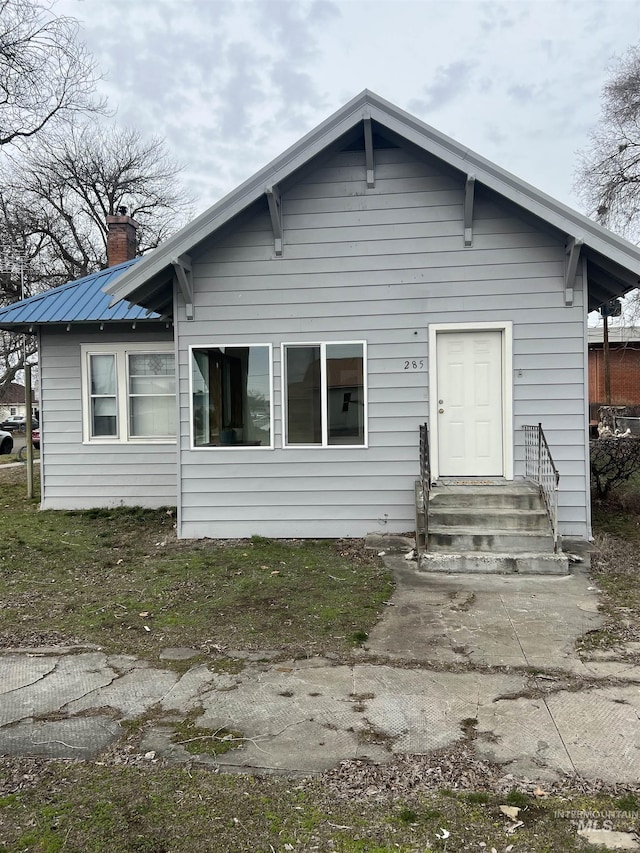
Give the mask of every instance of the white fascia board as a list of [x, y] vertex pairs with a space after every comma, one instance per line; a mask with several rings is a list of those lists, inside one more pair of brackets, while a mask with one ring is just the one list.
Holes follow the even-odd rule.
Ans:
[[277, 185], [365, 118], [370, 118], [465, 174], [473, 173], [478, 181], [512, 202], [554, 226], [570, 238], [583, 239], [585, 244], [626, 269], [640, 276], [640, 252], [636, 246], [506, 171], [406, 112], [369, 91], [364, 90], [287, 150], [210, 208], [104, 289], [113, 299], [111, 304], [126, 298], [148, 279], [162, 272], [169, 264], [170, 257], [186, 253], [261, 196], [267, 185]]
[[480, 182], [514, 203], [553, 225], [570, 237], [583, 239], [585, 243], [625, 268], [640, 274], [640, 252], [635, 245], [484, 158], [406, 112], [387, 102], [381, 102], [381, 107], [371, 106], [371, 117], [419, 147], [465, 174], [473, 173]]
[[188, 253], [192, 247], [206, 238], [264, 194], [266, 185], [277, 185], [285, 178], [325, 149], [362, 120], [367, 102], [367, 92], [358, 96], [230, 193], [203, 213], [103, 290], [113, 297], [111, 304], [124, 299], [148, 279], [163, 271], [169, 265], [171, 256]]

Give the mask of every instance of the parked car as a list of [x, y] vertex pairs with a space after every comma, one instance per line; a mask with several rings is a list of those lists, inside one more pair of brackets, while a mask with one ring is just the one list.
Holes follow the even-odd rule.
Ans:
[[5, 455], [10, 454], [13, 449], [13, 438], [10, 432], [0, 429], [0, 454]]
[[[26, 430], [26, 416], [22, 415], [11, 415], [10, 417], [0, 424], [0, 429], [10, 432], [20, 431], [23, 432]], [[39, 424], [37, 419], [32, 419], [32, 428], [38, 428]]]

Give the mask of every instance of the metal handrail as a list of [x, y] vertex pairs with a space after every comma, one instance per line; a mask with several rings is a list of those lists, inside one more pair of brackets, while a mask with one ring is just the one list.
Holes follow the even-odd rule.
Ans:
[[554, 547], [554, 553], [558, 548], [558, 507], [559, 473], [553, 461], [546, 438], [542, 429], [542, 423], [535, 425], [523, 425], [525, 437], [525, 477], [535, 482], [538, 486], [546, 508], [552, 528]]
[[421, 531], [417, 530], [416, 546], [420, 551], [420, 533], [422, 533], [425, 548], [428, 540], [428, 508], [430, 488], [431, 484], [429, 442], [428, 423], [420, 424], [419, 435], [419, 470], [420, 484], [422, 495], [422, 513], [423, 523]]

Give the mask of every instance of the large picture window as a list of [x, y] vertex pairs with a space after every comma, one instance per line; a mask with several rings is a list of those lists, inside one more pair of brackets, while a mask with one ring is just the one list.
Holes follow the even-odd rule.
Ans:
[[175, 440], [175, 367], [173, 350], [138, 345], [122, 346], [117, 345], [93, 347], [83, 345], [83, 384], [85, 400], [85, 440], [99, 442], [154, 441]]
[[195, 447], [272, 447], [272, 402], [271, 349], [269, 345], [224, 346], [219, 345], [210, 347], [192, 347], [191, 352], [192, 427], [193, 443]]
[[366, 427], [365, 344], [361, 342], [323, 344], [283, 344], [284, 401], [285, 409], [285, 446], [366, 446]]

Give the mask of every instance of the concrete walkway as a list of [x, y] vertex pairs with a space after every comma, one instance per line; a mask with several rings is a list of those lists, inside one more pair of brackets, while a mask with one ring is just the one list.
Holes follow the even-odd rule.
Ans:
[[224, 727], [242, 732], [241, 747], [216, 758], [204, 756], [200, 760], [224, 767], [311, 773], [335, 766], [341, 759], [358, 757], [384, 763], [397, 753], [425, 753], [466, 738], [479, 757], [504, 764], [505, 772], [547, 781], [567, 772], [614, 782], [637, 782], [640, 763], [640, 669], [621, 660], [580, 661], [572, 648], [577, 635], [598, 626], [597, 594], [583, 573], [566, 577], [420, 576], [411, 571], [402, 557], [388, 557], [398, 583], [394, 598], [370, 637], [359, 663], [346, 667], [321, 658], [273, 663], [248, 659], [240, 674], [216, 674], [206, 665], [195, 665], [181, 675], [159, 661], [153, 664], [129, 656], [109, 656], [98, 650], [13, 650], [0, 655], [0, 753], [91, 759], [124, 735], [126, 721], [149, 715], [139, 751], [174, 761], [194, 760], [183, 745], [172, 742], [173, 723], [197, 710], [196, 725], [214, 730]]

